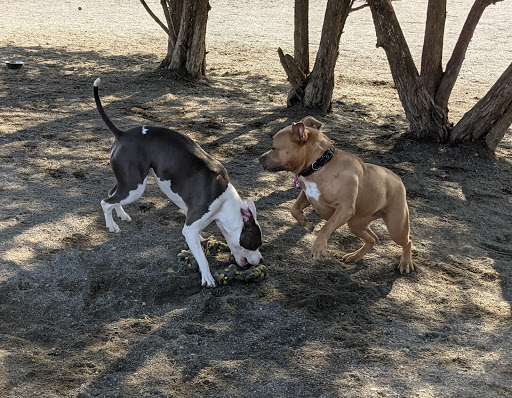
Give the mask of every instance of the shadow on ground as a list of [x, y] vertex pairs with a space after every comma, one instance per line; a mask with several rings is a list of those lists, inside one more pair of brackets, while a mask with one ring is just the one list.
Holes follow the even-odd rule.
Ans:
[[[292, 175], [263, 173], [256, 158], [269, 148], [272, 133], [310, 112], [282, 106], [288, 85], [259, 75], [211, 73], [208, 81], [199, 83], [169, 77], [153, 69], [159, 61], [146, 55], [115, 57], [93, 52], [75, 53], [61, 49], [3, 47], [0, 54], [16, 52], [26, 60], [26, 67], [18, 74], [2, 72], [1, 117], [9, 122], [0, 127], [1, 186], [0, 209], [2, 264], [0, 294], [0, 387], [11, 396], [78, 396], [241, 397], [294, 396], [337, 397], [342, 389], [349, 397], [370, 386], [375, 377], [386, 376], [380, 391], [397, 391], [402, 395], [413, 395], [418, 378], [426, 385], [444, 385], [457, 376], [471, 389], [480, 389], [475, 373], [481, 366], [493, 372], [491, 362], [507, 364], [492, 383], [504, 390], [512, 364], [503, 342], [510, 341], [510, 328], [497, 326], [505, 318], [503, 304], [477, 300], [479, 292], [500, 287], [507, 304], [511, 302], [510, 270], [511, 238], [507, 216], [511, 213], [511, 165], [471, 146], [454, 148], [418, 143], [403, 137], [403, 120], [383, 125], [361, 117], [366, 111], [362, 104], [338, 100], [335, 113], [323, 118], [326, 130], [337, 146], [397, 172], [403, 179], [409, 194], [417, 273], [401, 277], [395, 270], [399, 256], [382, 224], [375, 228], [383, 243], [356, 266], [344, 264], [340, 257], [360, 244], [345, 228], [335, 233], [329, 244], [329, 258], [314, 262], [308, 254], [314, 238], [295, 223], [288, 211], [299, 192], [291, 188]], [[112, 138], [97, 114], [92, 97], [92, 83], [99, 75], [103, 81], [101, 95], [107, 112], [121, 129], [145, 123], [173, 127], [195, 138], [208, 152], [222, 160], [242, 197], [254, 196], [265, 235], [262, 250], [270, 271], [266, 281], [256, 284], [237, 284], [210, 289], [201, 288], [199, 274], [175, 271], [176, 254], [186, 246], [181, 230], [185, 217], [151, 183], [143, 199], [127, 208], [134, 222], [122, 225], [120, 235], [106, 233], [99, 204], [114, 181], [107, 162]], [[491, 359], [473, 367], [479, 350], [484, 351], [497, 344], [504, 345]], [[415, 367], [416, 373], [403, 375], [406, 366]], [[221, 238], [214, 226], [205, 231]], [[462, 346], [471, 354], [456, 354]]]

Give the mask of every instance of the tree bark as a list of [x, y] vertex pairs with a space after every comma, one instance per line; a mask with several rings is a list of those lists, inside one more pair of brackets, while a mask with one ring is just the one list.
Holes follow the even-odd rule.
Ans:
[[196, 0], [190, 0], [196, 5], [191, 44], [188, 50], [186, 64], [186, 69], [189, 74], [197, 78], [204, 78], [206, 74], [206, 30], [208, 14], [210, 8], [208, 0], [204, 0], [200, 1]]
[[[173, 51], [176, 44], [177, 36], [181, 19], [181, 15], [183, 6], [183, 0], [160, 0], [161, 5], [163, 10], [168, 28], [168, 48], [167, 55], [172, 54]], [[170, 56], [169, 59], [170, 62]]]
[[505, 71], [484, 97], [469, 111], [465, 114], [452, 130], [450, 137], [450, 143], [462, 142], [469, 140], [485, 140], [486, 145], [492, 150], [495, 150], [497, 146], [504, 136], [509, 127], [512, 123], [512, 63]]
[[437, 106], [422, 82], [414, 62], [390, 0], [368, 0], [373, 18], [377, 36], [377, 47], [382, 47], [386, 53], [394, 82], [407, 118], [409, 122], [411, 135], [417, 139], [426, 139], [444, 142], [448, 139], [447, 120], [444, 110]]
[[309, 74], [309, 50], [308, 19], [309, 0], [295, 0], [294, 23], [294, 58], [298, 66], [305, 76]]
[[159, 66], [164, 69], [169, 69], [199, 79], [205, 77], [206, 69], [206, 47], [205, 43], [206, 29], [208, 13], [210, 8], [208, 0], [159, 0], [164, 13], [167, 26], [151, 11], [144, 0], [140, 0], [147, 11], [157, 23], [161, 26], [168, 36], [168, 42], [167, 55]]
[[[160, 66], [163, 68], [176, 71], [198, 79], [205, 77], [206, 64], [205, 60], [206, 54], [205, 38], [206, 34], [207, 15], [210, 7], [208, 0], [188, 0], [174, 1], [167, 0], [168, 6], [176, 8], [176, 13], [180, 13], [179, 30], [173, 47], [170, 39], [169, 42], [168, 53], [166, 57], [162, 62]], [[172, 19], [174, 25], [177, 18], [175, 14]]]
[[332, 95], [334, 87], [334, 71], [339, 52], [339, 44], [341, 35], [352, 4], [351, 0], [328, 0], [323, 25], [321, 40], [314, 67], [309, 77], [304, 93], [303, 106], [310, 108], [318, 108], [325, 112], [330, 111], [331, 107]]
[[413, 136], [418, 139], [426, 139], [454, 143], [469, 140], [485, 140], [486, 145], [494, 150], [503, 137], [512, 121], [512, 67], [508, 68], [483, 99], [477, 104], [451, 130], [448, 124], [448, 100], [457, 79], [468, 47], [477, 25], [486, 7], [501, 0], [475, 0], [464, 25], [451, 57], [443, 73], [442, 66], [443, 37], [446, 19], [446, 0], [429, 0], [422, 58], [422, 75], [419, 75], [391, 4], [391, 0], [366, 0], [371, 9], [377, 35], [377, 47], [383, 47], [386, 52], [392, 75]]
[[180, 71], [185, 71], [185, 67], [188, 50], [190, 46], [194, 25], [194, 0], [185, 0], [181, 17], [179, 33], [176, 40], [176, 44], [171, 57], [168, 69]]
[[284, 54], [281, 48], [278, 48], [278, 52], [282, 66], [288, 76], [288, 80], [292, 87], [292, 95], [302, 99], [304, 95], [304, 89], [306, 85], [307, 81], [307, 77], [299, 66], [298, 62], [293, 57], [288, 54]]
[[288, 97], [288, 107], [300, 101], [304, 107], [319, 109], [325, 112], [330, 111], [334, 84], [334, 70], [337, 58], [340, 39], [346, 21], [354, 0], [328, 0], [325, 14], [321, 40], [314, 67], [312, 72], [308, 75], [309, 63], [308, 58], [307, 13], [308, 0], [296, 0], [295, 5], [294, 57], [284, 54], [279, 47], [278, 51], [280, 59], [292, 88]]
[[434, 99], [443, 75], [443, 68], [442, 61], [444, 33], [446, 17], [446, 0], [429, 0], [427, 11], [427, 15], [422, 55], [421, 66], [421, 76], [422, 82], [431, 97]]
[[451, 57], [447, 64], [446, 68], [435, 97], [436, 103], [447, 113], [448, 109], [447, 105], [452, 91], [457, 79], [469, 45], [477, 25], [483, 13], [487, 6], [503, 0], [475, 0], [460, 34]]
[[280, 47], [278, 50], [281, 62], [290, 82], [292, 86], [288, 94], [287, 105], [289, 107], [301, 102], [304, 96], [304, 91], [306, 84], [306, 76], [310, 73], [309, 68], [309, 23], [308, 19], [309, 11], [309, 0], [295, 0], [294, 19], [294, 56], [284, 55]]

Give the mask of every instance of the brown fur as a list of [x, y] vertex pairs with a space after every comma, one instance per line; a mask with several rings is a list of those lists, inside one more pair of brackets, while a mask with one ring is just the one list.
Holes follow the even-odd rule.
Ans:
[[[310, 231], [314, 229], [313, 224], [305, 219], [303, 211], [310, 204], [326, 222], [319, 232], [312, 248], [313, 258], [319, 258], [327, 253], [327, 241], [333, 232], [346, 223], [351, 231], [365, 243], [360, 249], [343, 257], [345, 261], [359, 261], [378, 242], [378, 238], [368, 225], [373, 221], [382, 218], [387, 226], [390, 236], [403, 250], [399, 268], [400, 272], [410, 272], [415, 269], [412, 261], [408, 206], [406, 200], [406, 190], [400, 178], [387, 168], [363, 162], [359, 157], [336, 148], [333, 159], [309, 176], [300, 178], [301, 193], [291, 209], [291, 213], [296, 220]], [[332, 146], [332, 141], [320, 131], [321, 123], [309, 115], [301, 121], [279, 131], [273, 138], [272, 150], [265, 153], [259, 158], [263, 168], [268, 171], [290, 171], [297, 175], [309, 166]]]

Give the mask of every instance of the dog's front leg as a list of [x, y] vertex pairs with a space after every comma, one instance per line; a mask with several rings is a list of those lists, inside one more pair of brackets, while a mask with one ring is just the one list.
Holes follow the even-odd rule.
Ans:
[[310, 232], [312, 232], [314, 228], [313, 223], [306, 220], [304, 215], [303, 210], [311, 205], [304, 191], [302, 190], [299, 196], [294, 204], [291, 209], [291, 213], [294, 218], [303, 226]]
[[200, 230], [199, 230], [193, 226], [185, 226], [182, 231], [183, 235], [184, 235], [187, 242], [189, 248], [197, 262], [199, 266], [201, 274], [202, 280], [202, 286], [215, 287], [215, 281], [212, 275], [205, 255], [203, 251], [201, 243]]
[[315, 259], [319, 259], [320, 258], [327, 253], [327, 242], [332, 233], [337, 229], [346, 223], [355, 213], [355, 207], [338, 206], [332, 216], [328, 219], [322, 228], [321, 228], [313, 245], [312, 254]]

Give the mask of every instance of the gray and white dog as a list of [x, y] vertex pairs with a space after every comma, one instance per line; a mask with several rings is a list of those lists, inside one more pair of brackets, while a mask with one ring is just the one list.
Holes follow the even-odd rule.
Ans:
[[191, 251], [198, 263], [202, 278], [202, 285], [212, 287], [216, 285], [201, 245], [201, 231], [214, 220], [224, 236], [237, 263], [242, 266], [260, 264], [262, 257], [258, 249], [262, 242], [262, 232], [256, 217], [256, 209], [252, 200], [242, 201], [229, 179], [227, 171], [221, 163], [211, 157], [195, 142], [179, 132], [161, 127], [142, 126], [123, 131], [117, 128], [105, 113], [98, 94], [98, 87], [101, 81], [98, 77], [94, 83], [94, 96], [98, 111], [104, 122], [115, 137], [115, 142], [112, 147], [110, 161], [117, 182], [108, 193], [109, 197], [101, 201], [107, 227], [112, 233], [121, 231], [111, 215], [114, 208], [119, 218], [125, 221], [131, 221], [130, 217], [121, 206], [131, 203], [140, 198], [146, 187], [147, 179], [150, 172], [154, 177], [158, 185], [168, 198], [184, 211], [186, 215], [185, 225], [182, 232]]

